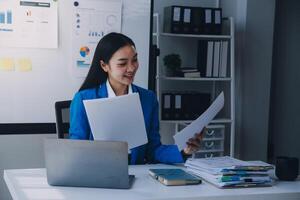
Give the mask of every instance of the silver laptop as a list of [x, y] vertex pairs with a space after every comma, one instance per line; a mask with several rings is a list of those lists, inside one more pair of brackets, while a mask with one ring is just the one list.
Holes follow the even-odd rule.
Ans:
[[47, 174], [47, 179], [49, 184], [55, 186], [93, 187], [108, 188], [116, 188], [125, 189], [130, 188], [133, 178], [132, 174], [129, 178], [128, 169], [128, 145], [126, 142], [112, 141], [93, 141], [81, 140], [59, 139], [46, 139], [44, 143], [45, 158], [45, 162]]

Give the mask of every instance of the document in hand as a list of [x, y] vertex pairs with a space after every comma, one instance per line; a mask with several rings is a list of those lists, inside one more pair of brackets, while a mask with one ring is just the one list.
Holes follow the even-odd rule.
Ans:
[[174, 137], [175, 142], [180, 150], [184, 149], [186, 147], [186, 143], [189, 139], [193, 137], [195, 133], [199, 133], [202, 129], [210, 123], [210, 122], [224, 106], [224, 94], [222, 91], [220, 94], [206, 111], [189, 125], [176, 134]]
[[148, 142], [144, 119], [141, 105], [138, 93], [131, 94], [110, 98], [107, 98], [88, 100], [83, 101], [86, 111], [88, 119], [94, 139], [97, 140], [125, 141], [128, 142], [129, 149], [142, 145]]
[[201, 179], [195, 176], [188, 173], [181, 169], [149, 169], [149, 175], [160, 182], [165, 185], [174, 185], [172, 186], [179, 185], [201, 184]]

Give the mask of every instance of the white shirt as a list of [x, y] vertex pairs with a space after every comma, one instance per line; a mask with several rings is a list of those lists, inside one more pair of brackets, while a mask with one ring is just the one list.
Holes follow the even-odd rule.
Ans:
[[[107, 78], [106, 85], [108, 94], [108, 98], [116, 97], [116, 95], [111, 86]], [[131, 83], [128, 87], [128, 94], [132, 94], [133, 93], [132, 90], [132, 86]], [[129, 155], [131, 152], [131, 151], [129, 148], [128, 151]]]
[[[116, 95], [111, 86], [107, 78], [106, 85], [108, 94], [108, 98], [115, 97], [116, 97]], [[128, 94], [132, 94], [133, 93], [132, 90], [132, 86], [131, 83], [128, 87]]]

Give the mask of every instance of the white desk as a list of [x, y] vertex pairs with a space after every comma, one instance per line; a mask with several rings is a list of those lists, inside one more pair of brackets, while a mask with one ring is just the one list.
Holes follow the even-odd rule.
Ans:
[[148, 176], [148, 169], [151, 168], [171, 167], [166, 165], [141, 165], [139, 166], [130, 166], [130, 174], [135, 174], [136, 178], [132, 188], [128, 190], [114, 189], [88, 188], [62, 187], [54, 187], [48, 185], [46, 177], [45, 169], [28, 169], [6, 170], [4, 172], [4, 178], [10, 192], [14, 200], [42, 200], [46, 199], [53, 200], [96, 200], [103, 199], [128, 200], [161, 199], [175, 199], [194, 200], [198, 199], [215, 200], [235, 200], [239, 199], [246, 200], [254, 199], [265, 200], [275, 200], [279, 199], [290, 200], [300, 200], [300, 181], [292, 182], [277, 182], [274, 187], [256, 188], [232, 189], [219, 189], [205, 182], [199, 185], [185, 186], [165, 186]]

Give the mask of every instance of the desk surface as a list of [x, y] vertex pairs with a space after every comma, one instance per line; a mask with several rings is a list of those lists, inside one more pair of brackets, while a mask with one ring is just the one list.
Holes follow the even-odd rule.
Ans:
[[229, 189], [219, 189], [205, 182], [199, 185], [183, 186], [165, 186], [148, 176], [148, 168], [171, 168], [175, 166], [160, 165], [144, 165], [130, 166], [129, 169], [130, 174], [134, 174], [136, 178], [132, 188], [128, 190], [120, 189], [83, 188], [67, 187], [59, 187], [49, 186], [47, 182], [45, 169], [27, 169], [5, 170], [4, 173], [4, 178], [10, 192], [14, 200], [41, 200], [45, 199], [58, 200], [65, 200], [70, 199], [74, 200], [85, 199], [94, 200], [105, 199], [132, 200], [137, 199], [141, 200], [148, 199], [186, 199], [194, 200], [198, 199], [215, 200], [235, 200], [240, 199], [244, 200], [257, 199], [271, 200], [280, 199], [300, 200], [300, 181], [290, 182], [277, 182], [273, 187], [255, 188]]

